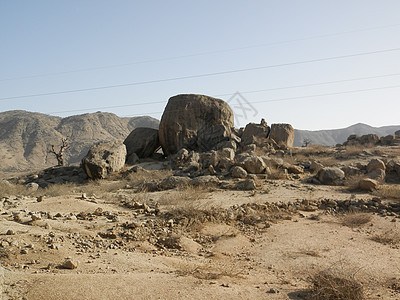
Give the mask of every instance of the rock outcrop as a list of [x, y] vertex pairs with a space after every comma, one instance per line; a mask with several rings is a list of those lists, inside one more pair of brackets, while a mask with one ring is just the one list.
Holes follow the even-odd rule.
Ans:
[[82, 166], [89, 178], [96, 179], [102, 179], [106, 177], [113, 172], [119, 171], [125, 164], [126, 156], [126, 147], [123, 143], [119, 142], [102, 142], [104, 143], [99, 143], [91, 147], [87, 155], [83, 158], [82, 162]]
[[161, 119], [159, 129], [159, 135], [160, 143], [165, 154], [170, 155], [178, 152], [181, 148], [185, 148], [189, 150], [208, 151], [216, 147], [217, 144], [225, 140], [229, 140], [232, 128], [234, 124], [233, 113], [228, 104], [222, 100], [202, 95], [188, 94], [174, 96], [170, 98]]
[[143, 158], [150, 157], [160, 146], [158, 135], [158, 130], [150, 128], [136, 128], [130, 133], [123, 143], [125, 144], [127, 152], [127, 157], [126, 161], [129, 165], [135, 163], [134, 159], [132, 159], [133, 154], [136, 154], [139, 158]]

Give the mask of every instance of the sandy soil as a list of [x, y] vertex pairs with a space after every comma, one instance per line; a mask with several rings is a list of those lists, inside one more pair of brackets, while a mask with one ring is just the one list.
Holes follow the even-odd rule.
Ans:
[[[373, 236], [383, 234], [389, 230], [399, 230], [399, 218], [374, 216], [365, 224], [352, 228], [342, 225], [341, 216], [328, 214], [324, 211], [300, 212], [292, 214], [289, 218], [282, 218], [263, 226], [259, 224], [244, 226], [222, 222], [204, 222], [189, 231], [184, 231], [178, 249], [160, 246], [148, 239], [129, 241], [105, 233], [121, 229], [126, 222], [145, 222], [156, 217], [120, 205], [121, 194], [128, 198], [131, 191], [120, 191], [95, 200], [83, 199], [78, 194], [49, 198], [37, 203], [36, 198], [16, 199], [14, 205], [3, 209], [0, 218], [0, 241], [8, 253], [8, 259], [2, 251], [2, 285], [3, 299], [156, 299], [309, 299], [310, 277], [318, 271], [336, 267], [352, 273], [365, 286], [367, 299], [400, 299], [400, 258], [399, 245], [387, 245], [371, 240]], [[219, 207], [225, 208], [246, 203], [261, 203], [319, 199], [371, 199], [372, 195], [361, 193], [348, 193], [345, 188], [309, 185], [293, 181], [276, 180], [272, 182], [265, 181], [262, 189], [252, 192], [219, 190], [205, 191], [190, 207], [204, 208]], [[148, 201], [160, 201], [163, 197], [178, 198], [178, 190], [145, 194]], [[68, 258], [77, 262], [77, 269], [67, 269], [58, 267]], [[28, 212], [51, 216], [33, 221]], [[23, 218], [19, 223], [13, 220], [12, 212], [20, 212]], [[87, 219], [76, 218], [79, 213], [88, 213], [92, 216]], [[161, 211], [171, 209], [168, 203], [160, 207]], [[152, 230], [169, 231], [167, 227], [161, 226]]]

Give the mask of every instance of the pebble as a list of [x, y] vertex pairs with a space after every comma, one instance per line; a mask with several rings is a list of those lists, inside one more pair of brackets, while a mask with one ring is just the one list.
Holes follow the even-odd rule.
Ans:
[[60, 265], [61, 268], [68, 269], [76, 269], [78, 266], [78, 262], [71, 259], [67, 259], [64, 263]]

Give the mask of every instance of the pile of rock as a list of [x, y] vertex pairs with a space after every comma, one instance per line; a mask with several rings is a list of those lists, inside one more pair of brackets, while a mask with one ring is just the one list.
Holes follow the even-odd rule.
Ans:
[[306, 171], [315, 171], [317, 172], [316, 176], [311, 178], [310, 181], [312, 183], [330, 185], [339, 185], [343, 184], [345, 179], [357, 175], [365, 178], [360, 179], [359, 186], [361, 189], [368, 190], [372, 190], [376, 188], [380, 182], [391, 182], [396, 183], [400, 182], [400, 160], [385, 160], [376, 158], [372, 158], [367, 164], [360, 163], [339, 167], [325, 167], [321, 164], [314, 161], [303, 165]]
[[[163, 114], [158, 130], [147, 128], [138, 128], [132, 131], [123, 143], [100, 143], [92, 147], [87, 155], [82, 161], [82, 166], [89, 177], [95, 179], [105, 178], [112, 172], [118, 171], [126, 164], [135, 164], [141, 159], [153, 156], [158, 149], [162, 148], [164, 155], [170, 159], [172, 168], [187, 176], [195, 177], [199, 176], [232, 173], [241, 178], [245, 178], [244, 172], [252, 174], [268, 174], [271, 161], [268, 157], [260, 157], [255, 155], [256, 147], [267, 147], [273, 152], [293, 147], [294, 135], [294, 128], [289, 124], [272, 124], [270, 128], [263, 119], [260, 124], [249, 123], [246, 127], [239, 130], [234, 128], [233, 113], [228, 104], [222, 100], [202, 95], [185, 94], [175, 96], [170, 98]], [[300, 167], [284, 166], [290, 172], [298, 174], [303, 172]]]
[[400, 136], [398, 131], [394, 134], [381, 137], [375, 134], [370, 134], [359, 136], [354, 134], [349, 136], [346, 142], [343, 143], [344, 146], [354, 146], [367, 145], [372, 146], [376, 145], [389, 146], [396, 146], [400, 145]]

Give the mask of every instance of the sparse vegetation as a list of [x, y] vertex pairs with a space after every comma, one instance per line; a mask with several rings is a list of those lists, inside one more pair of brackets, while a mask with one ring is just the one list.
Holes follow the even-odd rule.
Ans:
[[359, 227], [370, 222], [372, 219], [372, 215], [368, 213], [349, 213], [342, 216], [341, 222], [343, 226], [345, 226], [353, 228]]
[[382, 234], [379, 234], [372, 237], [371, 240], [372, 240], [379, 243], [387, 245], [395, 245], [400, 244], [400, 232], [397, 228], [391, 229], [387, 231]]
[[322, 271], [312, 276], [311, 280], [312, 284], [312, 299], [317, 300], [360, 300], [365, 299], [363, 288], [362, 284], [358, 282], [355, 278], [354, 274], [347, 273], [343, 270], [339, 269], [327, 269], [329, 270]]
[[400, 200], [400, 185], [384, 185], [380, 187], [374, 192], [374, 195], [387, 199], [395, 199]]
[[62, 142], [61, 146], [60, 147], [56, 152], [55, 147], [55, 145], [51, 145], [49, 150], [48, 153], [55, 155], [55, 156], [57, 160], [57, 166], [64, 166], [65, 164], [65, 159], [64, 155], [66, 150], [70, 149], [70, 147], [68, 143], [69, 137], [65, 137], [67, 138], [62, 138], [61, 142]]

